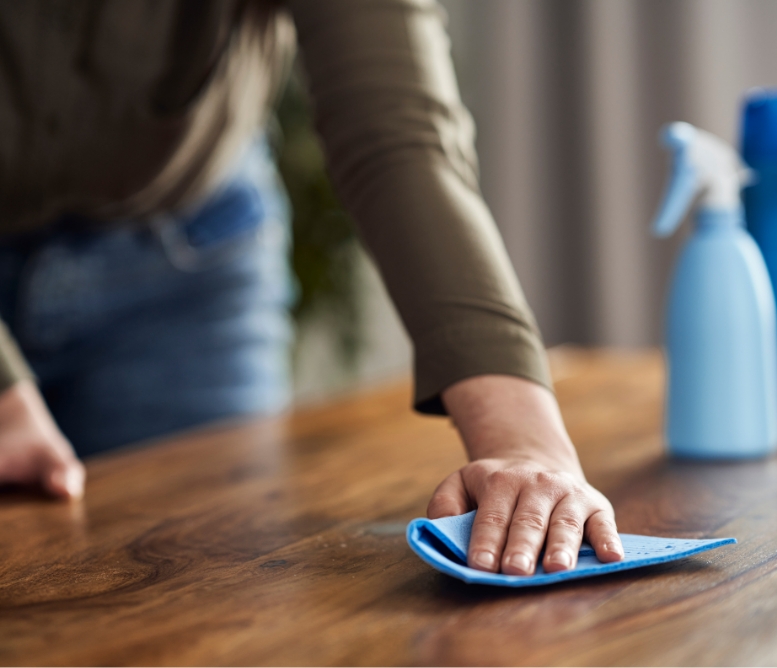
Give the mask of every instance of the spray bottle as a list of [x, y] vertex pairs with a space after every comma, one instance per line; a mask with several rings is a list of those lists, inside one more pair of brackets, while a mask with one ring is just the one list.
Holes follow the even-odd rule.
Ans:
[[652, 227], [655, 236], [669, 237], [679, 226], [696, 196], [700, 194], [693, 233], [683, 248], [672, 281], [667, 312], [666, 339], [668, 374], [666, 417], [666, 438], [670, 452], [681, 457], [712, 458], [745, 458], [765, 456], [777, 447], [777, 334], [774, 293], [761, 252], [745, 228], [740, 191], [751, 175], [733, 148], [715, 136], [685, 123], [672, 123], [663, 130], [663, 142], [673, 153], [673, 171], [664, 199]]

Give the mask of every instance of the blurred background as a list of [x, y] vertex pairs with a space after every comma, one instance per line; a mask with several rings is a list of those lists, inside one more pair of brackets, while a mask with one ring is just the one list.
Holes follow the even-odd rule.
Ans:
[[[660, 343], [664, 292], [680, 236], [670, 241], [653, 241], [647, 230], [667, 176], [667, 157], [656, 141], [659, 128], [668, 121], [685, 120], [737, 144], [741, 95], [751, 87], [777, 85], [777, 1], [767, 0], [443, 0], [462, 97], [477, 121], [482, 193], [491, 208], [548, 345], [564, 343], [634, 347]], [[296, 397], [302, 403], [410, 373], [410, 346], [372, 266], [356, 243], [351, 222], [341, 210], [325, 176], [321, 155], [312, 129], [302, 76], [296, 75], [280, 107], [281, 165], [295, 208], [295, 265], [303, 293], [297, 315], [300, 327], [295, 355]]]

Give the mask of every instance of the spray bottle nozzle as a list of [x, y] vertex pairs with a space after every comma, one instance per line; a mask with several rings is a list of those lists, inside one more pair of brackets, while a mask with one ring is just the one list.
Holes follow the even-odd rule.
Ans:
[[661, 131], [660, 135], [665, 147], [675, 150], [685, 149], [695, 138], [697, 131], [695, 127], [685, 122], [676, 122], [664, 126]]
[[665, 196], [653, 223], [653, 233], [660, 237], [669, 236], [676, 230], [697, 194], [703, 193], [701, 206], [708, 209], [737, 211], [741, 205], [739, 193], [741, 188], [749, 182], [751, 173], [741, 160], [737, 152], [727, 143], [713, 135], [684, 122], [677, 122], [665, 126], [661, 133], [661, 141], [673, 153], [673, 168]]

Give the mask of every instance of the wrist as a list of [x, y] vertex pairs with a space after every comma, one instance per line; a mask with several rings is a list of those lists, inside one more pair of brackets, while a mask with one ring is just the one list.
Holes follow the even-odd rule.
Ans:
[[463, 380], [447, 388], [442, 395], [444, 404], [460, 434], [471, 460], [493, 458], [523, 461], [528, 469], [565, 471], [584, 477], [575, 449], [567, 433], [555, 398], [551, 392], [536, 383], [517, 377], [493, 375], [484, 375]]

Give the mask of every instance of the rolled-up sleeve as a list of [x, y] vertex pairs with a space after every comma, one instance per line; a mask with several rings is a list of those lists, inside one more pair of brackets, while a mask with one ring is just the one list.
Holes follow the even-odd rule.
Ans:
[[440, 392], [457, 381], [483, 374], [518, 375], [551, 388], [547, 361], [538, 328], [519, 285], [495, 223], [479, 191], [472, 119], [461, 103], [452, 66], [442, 10], [433, 2], [425, 0], [290, 0], [315, 107], [317, 125], [324, 144], [331, 176], [339, 195], [356, 220], [362, 238], [371, 253], [414, 344], [415, 406], [421, 412], [445, 414]]

